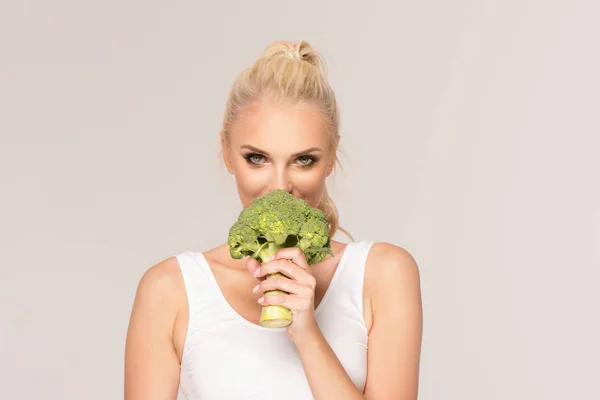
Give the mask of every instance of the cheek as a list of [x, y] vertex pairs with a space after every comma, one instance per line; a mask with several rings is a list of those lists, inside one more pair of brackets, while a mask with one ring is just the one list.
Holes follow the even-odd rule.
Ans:
[[312, 192], [317, 191], [324, 186], [325, 182], [325, 176], [324, 171], [320, 168], [315, 168], [310, 170], [296, 172], [291, 174], [293, 183], [300, 191], [305, 192]]
[[265, 169], [259, 169], [250, 167], [245, 160], [241, 160], [235, 164], [235, 178], [239, 191], [246, 196], [253, 196], [255, 193], [260, 191], [268, 181], [268, 174]]
[[272, 171], [268, 168], [256, 168], [249, 165], [247, 161], [242, 159], [235, 162], [235, 179], [238, 195], [242, 203], [243, 207], [246, 207], [257, 197], [264, 194], [272, 184]]
[[316, 168], [308, 172], [304, 172], [298, 175], [294, 181], [294, 187], [299, 192], [300, 196], [312, 206], [316, 207], [317, 203], [326, 187], [326, 171], [322, 168]]

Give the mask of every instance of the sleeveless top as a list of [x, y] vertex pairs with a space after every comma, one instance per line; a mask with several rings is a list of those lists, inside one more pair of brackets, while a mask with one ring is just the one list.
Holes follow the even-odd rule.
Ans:
[[[298, 351], [283, 328], [266, 328], [246, 320], [229, 305], [219, 288], [207, 261], [202, 253], [188, 250], [176, 255], [183, 277], [188, 299], [189, 319], [180, 372], [180, 391], [187, 400], [241, 399], [266, 399], [306, 400], [313, 399]], [[365, 262], [373, 241], [364, 240], [347, 244], [325, 295], [315, 310], [315, 319], [321, 331], [355, 385], [362, 393], [366, 382], [368, 334], [363, 316], [363, 287]]]

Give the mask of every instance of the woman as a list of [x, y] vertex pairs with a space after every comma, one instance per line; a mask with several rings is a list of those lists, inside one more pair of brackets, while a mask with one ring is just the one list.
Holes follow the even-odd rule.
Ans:
[[[141, 278], [134, 303], [127, 337], [125, 361], [125, 400], [176, 399], [179, 386], [186, 399], [361, 399], [380, 400], [417, 398], [422, 326], [422, 310], [418, 266], [407, 251], [393, 244], [365, 240], [346, 244], [331, 240], [333, 256], [310, 266], [297, 248], [280, 249], [272, 260], [261, 265], [254, 259], [232, 260], [227, 243], [204, 252], [186, 251], [164, 260], [151, 268]], [[306, 43], [276, 42], [269, 46], [252, 66], [239, 75], [230, 92], [221, 133], [222, 155], [227, 169], [234, 177], [243, 207], [248, 206], [253, 199], [275, 189], [283, 189], [323, 210], [328, 217], [331, 237], [339, 228], [336, 207], [327, 193], [325, 182], [334, 169], [339, 142], [338, 113], [334, 92], [327, 82], [323, 58]], [[281, 304], [293, 310], [293, 323], [285, 328], [266, 328], [258, 325], [262, 305]], [[264, 291], [280, 288], [290, 295], [263, 296]], [[265, 274], [282, 271], [286, 278], [264, 280]]]

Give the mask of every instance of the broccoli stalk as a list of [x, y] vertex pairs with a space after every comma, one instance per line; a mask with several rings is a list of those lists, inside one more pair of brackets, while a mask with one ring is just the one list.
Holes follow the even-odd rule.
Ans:
[[[322, 210], [312, 207], [302, 199], [297, 198], [286, 191], [277, 189], [253, 200], [251, 204], [239, 213], [238, 218], [229, 230], [228, 241], [232, 258], [239, 259], [248, 256], [255, 258], [261, 263], [270, 261], [277, 250], [288, 247], [299, 247], [304, 254], [309, 265], [322, 261], [329, 255], [333, 256], [330, 246], [329, 225], [326, 216]], [[293, 322], [291, 311], [283, 306], [270, 305], [263, 307], [260, 319], [260, 325], [271, 328], [287, 326]], [[286, 294], [286, 292], [274, 290], [265, 292], [265, 295], [274, 294]], [[280, 273], [270, 274], [266, 278], [271, 278], [282, 275]]]

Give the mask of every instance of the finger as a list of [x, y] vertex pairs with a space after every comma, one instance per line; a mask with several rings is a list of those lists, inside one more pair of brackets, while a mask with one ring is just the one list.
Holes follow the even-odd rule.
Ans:
[[312, 297], [313, 293], [310, 287], [302, 285], [296, 281], [291, 280], [283, 276], [279, 276], [277, 277], [271, 278], [264, 280], [260, 283], [256, 285], [253, 291], [258, 294], [263, 295], [269, 291], [277, 290], [286, 292], [288, 294], [293, 294], [301, 296]]
[[290, 309], [294, 313], [310, 310], [311, 306], [314, 310], [314, 302], [309, 302], [304, 299], [294, 295], [278, 294], [274, 295], [266, 295], [257, 300], [263, 306], [273, 305], [277, 305], [286, 307]]
[[253, 275], [254, 275], [255, 271], [260, 267], [260, 263], [255, 259], [253, 257], [247, 256], [244, 258], [246, 261], [246, 266], [249, 272]]
[[310, 284], [314, 278], [309, 271], [300, 267], [294, 263], [284, 259], [279, 259], [263, 264], [260, 268], [255, 271], [255, 277], [261, 278], [274, 273], [281, 273], [289, 278], [297, 281], [305, 285], [310, 285]]
[[278, 250], [274, 253], [274, 260], [279, 259], [290, 259], [294, 263], [300, 267], [304, 269], [308, 269], [309, 267], [305, 256], [303, 252], [297, 247], [285, 247], [287, 248], [282, 248]]

